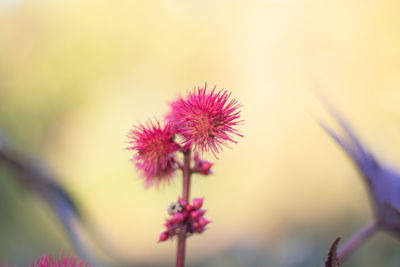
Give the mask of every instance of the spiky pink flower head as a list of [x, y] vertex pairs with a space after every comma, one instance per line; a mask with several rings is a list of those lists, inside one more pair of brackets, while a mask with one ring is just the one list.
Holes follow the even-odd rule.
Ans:
[[223, 89], [216, 91], [216, 85], [211, 91], [207, 91], [207, 82], [204, 87], [199, 87], [193, 92], [189, 92], [186, 98], [179, 97], [177, 100], [171, 103], [171, 111], [166, 117], [174, 126], [179, 134], [183, 136], [184, 149], [192, 148], [197, 151], [206, 152], [211, 151], [214, 156], [221, 150], [223, 146], [228, 146], [228, 142], [237, 143], [232, 138], [233, 135], [243, 137], [235, 128], [241, 121], [238, 120], [240, 116], [240, 109], [241, 105], [234, 99], [230, 99], [230, 93]]
[[176, 162], [174, 152], [178, 151], [180, 147], [174, 140], [174, 132], [169, 124], [166, 124], [163, 128], [157, 120], [155, 124], [148, 120], [147, 124], [136, 126], [129, 132], [128, 137], [130, 146], [126, 149], [136, 151], [136, 153], [131, 160], [135, 162], [136, 167], [141, 173], [146, 187], [154, 185], [158, 186], [160, 182], [165, 180], [168, 181], [174, 175], [176, 168]]
[[50, 254], [46, 255], [43, 256], [34, 263], [32, 263], [31, 267], [87, 267], [91, 265], [86, 264], [84, 260], [82, 259], [79, 261], [78, 257], [74, 257], [70, 254], [67, 256], [63, 256], [62, 252], [60, 255], [56, 261], [53, 260]]

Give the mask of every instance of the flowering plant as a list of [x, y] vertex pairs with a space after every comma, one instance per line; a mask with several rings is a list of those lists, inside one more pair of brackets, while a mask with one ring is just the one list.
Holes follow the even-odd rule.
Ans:
[[[204, 216], [206, 210], [202, 209], [203, 198], [195, 198], [189, 203], [191, 175], [195, 173], [210, 176], [213, 163], [200, 158], [200, 153], [209, 152], [216, 158], [224, 147], [228, 147], [229, 143], [236, 143], [234, 136], [243, 137], [235, 127], [240, 123], [240, 104], [235, 100], [230, 98], [230, 93], [223, 89], [217, 91], [215, 86], [212, 90], [207, 90], [207, 83], [205, 86], [196, 88], [193, 92], [189, 92], [186, 97], [179, 97], [170, 104], [170, 110], [165, 117], [165, 123], [149, 121], [133, 128], [128, 134], [129, 142], [128, 150], [136, 151], [132, 159], [144, 182], [145, 187], [156, 186], [163, 182], [169, 182], [174, 176], [177, 170], [181, 170], [183, 175], [183, 188], [182, 195], [176, 203], [172, 203], [168, 208], [168, 212], [171, 217], [167, 219], [165, 224], [166, 230], [160, 234], [158, 243], [178, 235], [178, 247], [176, 263], [177, 267], [184, 266], [186, 236], [196, 233], [202, 233], [210, 222]], [[178, 160], [177, 153], [183, 153], [183, 163]]]

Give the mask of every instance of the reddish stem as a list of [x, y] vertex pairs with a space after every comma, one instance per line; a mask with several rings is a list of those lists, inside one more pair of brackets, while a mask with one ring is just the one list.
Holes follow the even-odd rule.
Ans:
[[[190, 168], [191, 157], [191, 153], [190, 149], [184, 152], [183, 178], [183, 197], [182, 195], [183, 200], [187, 203], [189, 203], [190, 188], [191, 166]], [[182, 226], [178, 237], [178, 246], [177, 250], [176, 267], [184, 267], [185, 257], [186, 234], [186, 226]]]
[[337, 256], [339, 260], [339, 262], [343, 262], [343, 260], [357, 248], [366, 241], [366, 239], [372, 235], [379, 227], [378, 223], [377, 221], [373, 221], [362, 228], [355, 234], [342, 246], [340, 248]]

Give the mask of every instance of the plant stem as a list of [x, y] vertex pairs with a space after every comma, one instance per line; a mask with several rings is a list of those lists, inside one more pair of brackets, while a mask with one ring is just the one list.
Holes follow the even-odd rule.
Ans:
[[378, 222], [374, 220], [370, 223], [366, 225], [362, 228], [355, 234], [342, 246], [340, 248], [337, 255], [339, 262], [343, 262], [343, 260], [357, 248], [364, 243], [364, 241], [374, 233], [379, 227]]
[[[182, 196], [183, 200], [187, 203], [189, 203], [190, 187], [191, 169], [190, 165], [191, 159], [191, 153], [190, 149], [184, 152], [183, 178], [183, 191]], [[185, 225], [183, 225], [180, 230], [180, 232], [178, 238], [178, 245], [177, 252], [176, 267], [184, 267], [185, 257], [186, 234], [186, 230], [187, 230]]]

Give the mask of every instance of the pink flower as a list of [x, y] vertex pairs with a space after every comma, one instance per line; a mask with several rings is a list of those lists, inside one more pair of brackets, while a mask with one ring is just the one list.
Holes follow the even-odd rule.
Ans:
[[167, 119], [173, 124], [179, 134], [183, 136], [183, 142], [186, 150], [191, 147], [195, 150], [203, 152], [207, 152], [211, 151], [215, 157], [218, 152], [222, 150], [222, 146], [228, 146], [228, 142], [237, 143], [232, 139], [232, 135], [243, 137], [234, 127], [239, 124], [240, 104], [234, 99], [229, 100], [230, 93], [223, 89], [216, 93], [216, 86], [209, 92], [207, 92], [207, 83], [203, 88], [198, 87], [192, 94], [190, 91], [185, 99], [181, 97], [171, 104], [171, 112], [167, 115]]
[[129, 143], [132, 144], [127, 149], [136, 151], [136, 153], [131, 160], [135, 162], [136, 168], [141, 171], [145, 181], [145, 186], [158, 185], [161, 181], [166, 180], [168, 181], [174, 174], [176, 169], [176, 162], [174, 153], [180, 149], [179, 145], [174, 140], [174, 132], [170, 126], [170, 124], [166, 124], [163, 128], [158, 121], [154, 124], [150, 121], [144, 125], [140, 125], [132, 129], [129, 133], [128, 138], [130, 139]]
[[64, 256], [63, 257], [62, 252], [59, 257], [56, 261], [53, 260], [50, 254], [42, 256], [41, 258], [36, 261], [36, 263], [32, 263], [31, 267], [88, 267], [89, 265], [85, 263], [83, 259], [79, 261], [80, 260], [76, 257], [72, 257], [70, 253], [68, 256]]

